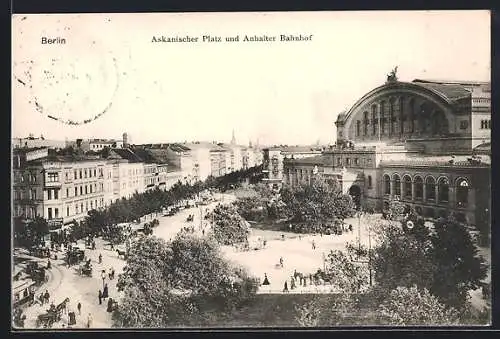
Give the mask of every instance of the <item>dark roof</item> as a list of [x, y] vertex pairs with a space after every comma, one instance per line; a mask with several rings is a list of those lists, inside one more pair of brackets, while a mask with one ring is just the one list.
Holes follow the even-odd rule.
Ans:
[[174, 144], [170, 144], [169, 147], [172, 150], [176, 152], [186, 152], [191, 150], [190, 148], [184, 145], [175, 143]]
[[457, 99], [467, 98], [471, 96], [470, 92], [462, 86], [457, 84], [447, 84], [428, 82], [422, 82], [422, 80], [414, 80], [413, 84], [426, 88], [446, 99], [450, 101], [459, 100]]
[[297, 153], [318, 152], [322, 151], [322, 147], [318, 146], [301, 146], [295, 145], [297, 146], [280, 145], [282, 146], [275, 146], [268, 148], [271, 150], [279, 150], [283, 152]]
[[304, 164], [321, 165], [325, 159], [326, 158], [322, 155], [319, 155], [315, 156], [297, 159], [286, 159], [286, 161], [298, 164]]
[[47, 147], [30, 147], [32, 148], [27, 147], [23, 147], [21, 148], [14, 148], [13, 151], [20, 154], [26, 153], [39, 150], [45, 149], [49, 150], [49, 148]]
[[465, 86], [478, 85], [476, 86], [484, 85], [488, 85], [491, 83], [487, 81], [456, 80], [433, 79], [415, 79], [414, 82], [429, 83], [450, 84], [467, 85]]
[[130, 149], [126, 148], [121, 149], [117, 148], [118, 149], [112, 149], [111, 152], [116, 154], [121, 158], [133, 163], [139, 162], [143, 162], [143, 160]]
[[161, 161], [150, 152], [149, 151], [142, 148], [133, 148], [133, 150], [132, 150], [135, 155], [143, 161], [141, 162], [150, 163], [159, 163], [163, 162]]

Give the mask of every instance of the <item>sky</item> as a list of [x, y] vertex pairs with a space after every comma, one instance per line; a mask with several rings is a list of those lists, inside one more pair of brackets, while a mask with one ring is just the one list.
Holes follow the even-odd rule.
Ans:
[[[387, 74], [397, 65], [399, 81], [411, 81], [417, 78], [490, 81], [490, 17], [488, 11], [373, 11], [363, 12], [203, 13], [13, 15], [12, 20], [12, 89], [12, 137], [25, 137], [31, 133], [58, 140], [82, 138], [121, 138], [122, 133], [128, 132], [132, 143], [187, 141], [230, 141], [233, 129], [238, 143], [243, 144], [259, 141], [260, 145], [331, 143], [335, 141], [335, 120], [338, 113], [349, 108], [366, 93], [385, 82]], [[152, 42], [152, 37], [168, 37], [198, 37], [198, 42]], [[242, 42], [244, 35], [277, 36], [277, 42]], [[279, 41], [281, 34], [312, 37], [309, 41]], [[65, 39], [66, 44], [41, 44], [44, 37]], [[221, 42], [201, 42], [203, 35], [220, 36]], [[238, 36], [240, 42], [225, 42], [225, 38]], [[91, 119], [87, 124], [67, 125], [68, 119], [79, 123]]]

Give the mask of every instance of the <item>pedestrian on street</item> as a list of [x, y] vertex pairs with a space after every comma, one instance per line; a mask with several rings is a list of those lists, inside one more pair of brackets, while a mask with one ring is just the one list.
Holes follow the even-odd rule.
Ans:
[[114, 245], [115, 244], [111, 243], [111, 250], [114, 250]]
[[280, 257], [280, 258], [279, 262], [281, 267], [283, 268], [284, 264], [283, 265], [284, 262], [283, 257]]
[[96, 244], [94, 240], [92, 243], [92, 250], [95, 250], [96, 248]]
[[283, 292], [286, 293], [290, 292], [289, 291], [288, 288], [287, 281], [285, 281], [284, 286]]
[[46, 290], [44, 295], [45, 303], [49, 303], [50, 298], [50, 294], [49, 294], [48, 290]]
[[291, 277], [291, 282], [290, 287], [292, 290], [296, 288], [295, 281], [294, 277], [292, 275]]
[[87, 328], [91, 328], [92, 326], [92, 321], [93, 321], [91, 313], [88, 314], [87, 324]]
[[102, 270], [101, 276], [103, 283], [103, 288], [104, 288], [106, 276], [105, 271], [106, 270]]
[[81, 308], [82, 306], [80, 302], [78, 302], [77, 307], [79, 315], [81, 315]]
[[99, 254], [98, 261], [100, 265], [102, 262], [102, 254]]
[[312, 242], [312, 249], [315, 250], [316, 249], [316, 245], [314, 239]]
[[103, 300], [104, 299], [108, 298], [109, 294], [108, 296], [108, 286], [109, 285], [105, 284], [102, 295]]
[[49, 258], [47, 264], [47, 269], [51, 269], [51, 262]]
[[262, 284], [263, 285], [270, 285], [270, 283], [268, 279], [266, 272], [264, 275], [264, 280]]
[[103, 294], [101, 290], [99, 290], [98, 295], [99, 305], [100, 305], [102, 304], [102, 300]]
[[112, 298], [109, 298], [107, 306], [107, 312], [112, 312], [113, 310], [113, 306], [114, 302]]

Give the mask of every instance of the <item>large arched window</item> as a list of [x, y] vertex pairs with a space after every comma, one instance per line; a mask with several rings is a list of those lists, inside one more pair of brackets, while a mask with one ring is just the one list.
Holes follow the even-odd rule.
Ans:
[[383, 178], [384, 186], [384, 194], [389, 195], [391, 194], [391, 185], [390, 180], [391, 182], [389, 175], [385, 174]]
[[425, 103], [420, 106], [420, 111], [418, 116], [419, 124], [419, 129], [421, 133], [423, 133], [427, 132], [427, 124], [430, 117], [429, 114], [429, 110], [428, 106]]
[[415, 128], [414, 129], [415, 123], [415, 110], [414, 112], [415, 103], [413, 97], [409, 102], [409, 132], [412, 133], [414, 132]]
[[394, 105], [394, 100], [392, 97], [389, 101], [389, 134], [393, 134], [394, 132], [394, 122], [395, 118]]
[[393, 176], [394, 184], [394, 195], [397, 196], [401, 196], [401, 180], [399, 175], [398, 174], [394, 174]]
[[466, 179], [462, 178], [461, 178], [457, 180], [456, 189], [457, 207], [465, 208], [468, 204], [468, 197], [469, 187], [470, 187], [469, 183]]
[[386, 113], [385, 101], [381, 101], [380, 104], [380, 109], [379, 113], [380, 117], [380, 132], [383, 136], [385, 133], [385, 127], [386, 117], [387, 111]]
[[435, 201], [436, 197], [435, 190], [436, 185], [435, 180], [433, 177], [427, 177], [426, 180], [425, 184], [426, 186], [426, 200], [429, 201]]
[[377, 118], [376, 113], [377, 109], [376, 105], [373, 105], [372, 108], [372, 135], [376, 135]]
[[365, 111], [364, 113], [363, 122], [363, 134], [365, 137], [368, 133], [368, 126], [369, 122], [368, 117], [368, 112]]
[[401, 97], [399, 101], [399, 121], [400, 125], [399, 126], [401, 135], [404, 134], [404, 124], [405, 118], [404, 105], [405, 101], [404, 97]]
[[449, 182], [447, 178], [443, 177], [444, 178], [440, 178], [438, 182], [438, 202], [448, 202], [449, 200]]
[[423, 180], [420, 176], [416, 176], [414, 179], [415, 198], [417, 200], [422, 200], [423, 198]]
[[403, 179], [403, 194], [404, 198], [409, 199], [413, 198], [412, 197], [412, 183], [411, 178], [407, 175], [405, 175]]

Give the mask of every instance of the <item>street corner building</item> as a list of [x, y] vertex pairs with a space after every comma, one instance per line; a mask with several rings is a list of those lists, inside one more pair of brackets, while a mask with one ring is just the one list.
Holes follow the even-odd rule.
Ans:
[[315, 146], [305, 147], [275, 146], [264, 150], [264, 171], [267, 176], [265, 180], [272, 188], [278, 189], [283, 184], [294, 186], [303, 183], [310, 183], [317, 175], [327, 178], [335, 178], [341, 185], [343, 192], [351, 195], [358, 206], [371, 207], [380, 211], [392, 199], [398, 199], [425, 217], [432, 218], [454, 214], [460, 221], [476, 225], [483, 223], [489, 226], [491, 197], [490, 179], [491, 171], [491, 90], [489, 82], [415, 80], [411, 82], [398, 81], [395, 77], [388, 77], [387, 82], [364, 95], [348, 110], [339, 114], [336, 121], [337, 136], [335, 145], [324, 147]]

